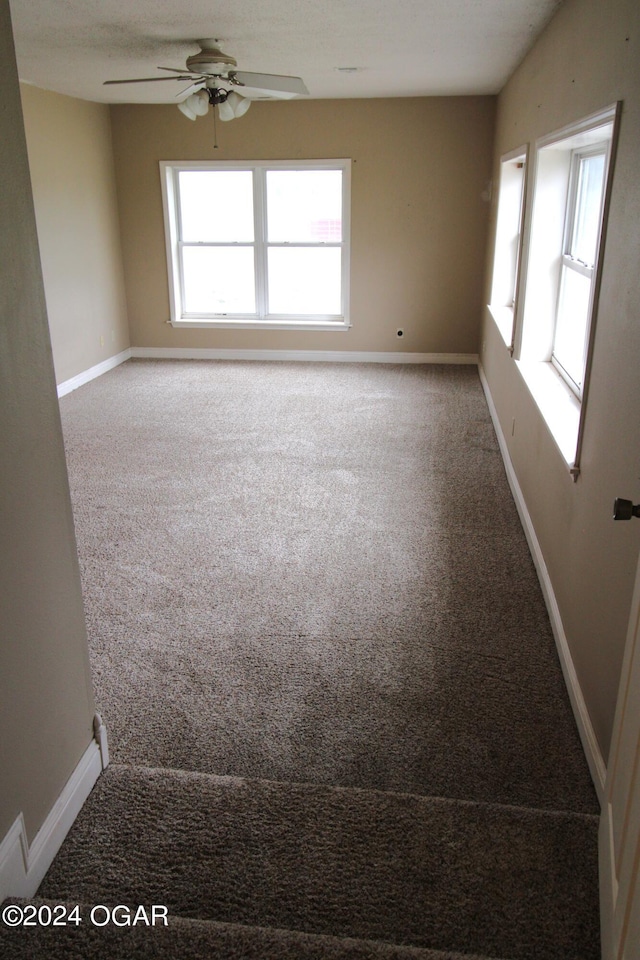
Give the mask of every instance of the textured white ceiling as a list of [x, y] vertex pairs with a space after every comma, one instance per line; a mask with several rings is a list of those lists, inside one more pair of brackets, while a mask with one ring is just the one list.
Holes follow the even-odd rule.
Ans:
[[[160, 76], [157, 65], [183, 68], [188, 55], [198, 52], [197, 37], [217, 37], [224, 52], [236, 58], [240, 69], [302, 76], [313, 98], [374, 97], [481, 94], [498, 92], [515, 66], [563, 0], [322, 0], [135, 0], [10, 0], [20, 78], [40, 87], [91, 100], [107, 102], [172, 102], [184, 84], [169, 82], [103, 87], [103, 80]], [[338, 67], [355, 67], [357, 72], [339, 72]]]

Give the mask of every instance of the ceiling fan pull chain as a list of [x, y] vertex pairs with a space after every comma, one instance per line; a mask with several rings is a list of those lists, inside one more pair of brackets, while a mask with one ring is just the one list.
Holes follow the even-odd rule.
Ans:
[[217, 134], [217, 127], [216, 108], [216, 104], [212, 104], [212, 109], [214, 129], [214, 149], [218, 149]]

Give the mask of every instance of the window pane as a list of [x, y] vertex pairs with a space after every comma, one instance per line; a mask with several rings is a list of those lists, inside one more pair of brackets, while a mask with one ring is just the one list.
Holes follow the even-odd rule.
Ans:
[[186, 313], [255, 313], [254, 258], [253, 247], [196, 247], [183, 247], [184, 308]]
[[286, 248], [278, 247], [269, 249], [268, 258], [269, 313], [303, 315], [311, 314], [330, 315], [341, 315], [341, 249], [333, 247], [321, 248]]
[[186, 242], [254, 242], [253, 190], [253, 176], [251, 171], [221, 171], [180, 171], [179, 176], [179, 191], [181, 222], [181, 239]]
[[554, 356], [578, 387], [582, 386], [584, 374], [591, 280], [570, 267], [563, 267], [554, 348]]
[[512, 307], [515, 300], [523, 200], [524, 176], [525, 169], [524, 160], [502, 161], [501, 169], [492, 291], [491, 305], [507, 306]]
[[579, 176], [574, 225], [570, 254], [575, 259], [579, 260], [589, 266], [594, 266], [598, 234], [605, 165], [605, 155], [601, 154], [594, 156], [581, 158], [579, 164]]
[[267, 194], [268, 238], [270, 242], [340, 242], [342, 238], [342, 170], [327, 170], [307, 171], [287, 170], [277, 171], [271, 170], [266, 173]]

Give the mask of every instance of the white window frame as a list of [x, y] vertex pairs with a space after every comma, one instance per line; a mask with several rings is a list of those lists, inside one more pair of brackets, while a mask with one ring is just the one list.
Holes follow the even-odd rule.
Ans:
[[[295, 329], [329, 331], [348, 330], [351, 325], [349, 317], [350, 241], [350, 197], [351, 159], [342, 158], [329, 160], [264, 161], [160, 161], [171, 318], [170, 322], [175, 327], [266, 329]], [[251, 171], [253, 179], [254, 215], [255, 233], [253, 242], [232, 245], [253, 247], [255, 251], [254, 260], [256, 303], [256, 313], [229, 314], [215, 313], [192, 314], [184, 310], [184, 293], [182, 273], [178, 180], [180, 171], [205, 171], [210, 170]], [[342, 240], [301, 243], [268, 242], [267, 233], [266, 175], [269, 170], [313, 171], [320, 170], [339, 170], [342, 174]], [[267, 256], [269, 247], [325, 247], [341, 248], [341, 312], [335, 315], [319, 314], [297, 316], [267, 313]]]
[[[571, 152], [571, 166], [569, 179], [565, 226], [557, 294], [553, 341], [551, 352], [551, 363], [578, 399], [582, 400], [586, 370], [583, 370], [580, 382], [576, 382], [564, 365], [556, 350], [556, 343], [558, 332], [560, 301], [565, 270], [574, 271], [590, 281], [589, 303], [584, 345], [585, 363], [588, 350], [590, 331], [593, 314], [595, 265], [598, 258], [604, 199], [609, 161], [611, 141], [607, 140], [586, 147], [576, 148]], [[582, 159], [603, 155], [605, 162], [602, 192], [599, 213], [599, 227], [593, 264], [586, 264], [572, 257], [571, 250], [573, 246], [580, 175], [580, 167]]]
[[489, 309], [508, 349], [513, 353], [516, 314], [519, 292], [522, 255], [524, 213], [528, 165], [528, 146], [522, 146], [502, 156], [500, 160], [500, 175], [491, 291]]
[[[522, 257], [521, 293], [517, 307], [514, 343], [514, 359], [574, 480], [578, 479], [585, 423], [590, 373], [592, 365], [598, 302], [617, 139], [622, 105], [618, 103], [543, 137], [535, 142], [530, 163], [531, 182], [527, 189], [527, 209]], [[609, 145], [601, 211], [598, 243], [592, 273], [584, 375], [581, 391], [566, 378], [553, 360], [553, 354], [561, 274], [566, 248], [571, 196], [570, 181], [575, 153], [592, 149], [603, 142]]]

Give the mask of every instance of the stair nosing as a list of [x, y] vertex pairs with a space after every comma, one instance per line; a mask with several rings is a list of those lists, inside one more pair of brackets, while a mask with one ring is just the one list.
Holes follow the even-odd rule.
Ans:
[[553, 819], [564, 818], [574, 818], [590, 822], [600, 820], [600, 814], [562, 809], [554, 809], [515, 804], [506, 804], [495, 801], [455, 798], [434, 794], [418, 794], [407, 791], [387, 790], [379, 788], [357, 787], [311, 781], [293, 781], [228, 774], [220, 774], [175, 768], [124, 763], [112, 761], [102, 774], [110, 769], [140, 771], [173, 776], [249, 784], [262, 784], [278, 786], [292, 786], [300, 788], [361, 795], [374, 795], [464, 807], [477, 807], [546, 816]]

